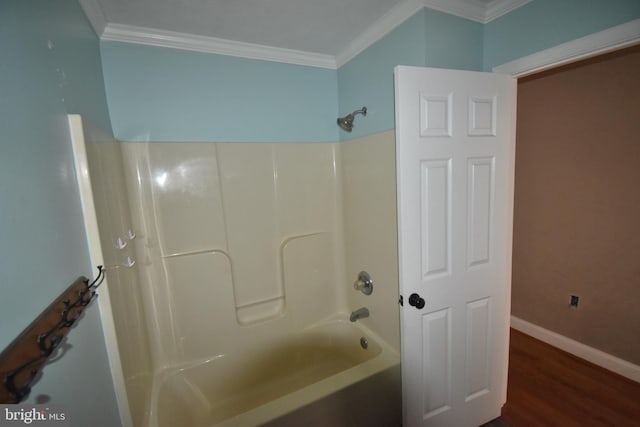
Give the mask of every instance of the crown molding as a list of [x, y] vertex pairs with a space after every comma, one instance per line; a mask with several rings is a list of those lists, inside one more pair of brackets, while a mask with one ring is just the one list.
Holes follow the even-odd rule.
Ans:
[[629, 22], [552, 47], [492, 68], [494, 72], [507, 74], [517, 77], [522, 77], [559, 66], [640, 43], [640, 19], [636, 19]]
[[345, 64], [367, 48], [382, 38], [393, 30], [424, 7], [424, 0], [410, 0], [399, 3], [395, 6], [384, 15], [376, 21], [355, 39], [346, 45], [344, 49], [336, 55], [336, 64], [338, 68]]
[[486, 8], [479, 3], [463, 0], [424, 0], [424, 6], [428, 8], [467, 19], [485, 24], [485, 14]]
[[338, 68], [344, 65], [360, 53], [386, 35], [420, 10], [425, 7], [442, 12], [485, 24], [518, 8], [530, 2], [532, 0], [493, 0], [488, 6], [474, 0], [410, 0], [400, 3], [375, 22], [371, 26], [336, 55], [336, 64]]
[[481, 23], [486, 23], [530, 2], [532, 0], [493, 0], [487, 5], [477, 0], [409, 0], [400, 2], [384, 15], [376, 21], [335, 56], [236, 41], [224, 39], [122, 24], [108, 23], [100, 6], [98, 0], [80, 0], [81, 5], [100, 40], [141, 44], [254, 59], [331, 69], [338, 69], [374, 43], [378, 41], [420, 10], [425, 7]]
[[532, 0], [493, 0], [487, 4], [476, 0], [424, 0], [425, 7], [481, 23], [485, 24], [518, 8], [523, 6]]
[[114, 41], [141, 44], [160, 47], [171, 48], [239, 57], [253, 59], [287, 63], [291, 64], [332, 69], [336, 69], [335, 56], [274, 47], [224, 39], [142, 27], [108, 23], [100, 39], [107, 41]]
[[485, 20], [482, 22], [486, 24], [506, 14], [531, 2], [533, 0], [493, 0], [487, 7], [485, 11]]
[[97, 0], [79, 0], [80, 4], [98, 37], [101, 38], [107, 25], [107, 21], [106, 20], [103, 12]]

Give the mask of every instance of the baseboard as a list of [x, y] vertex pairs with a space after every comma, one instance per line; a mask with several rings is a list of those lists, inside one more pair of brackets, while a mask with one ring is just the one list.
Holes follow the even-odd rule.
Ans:
[[569, 338], [536, 325], [514, 316], [511, 316], [511, 327], [544, 342], [611, 371], [640, 383], [640, 366], [634, 364]]

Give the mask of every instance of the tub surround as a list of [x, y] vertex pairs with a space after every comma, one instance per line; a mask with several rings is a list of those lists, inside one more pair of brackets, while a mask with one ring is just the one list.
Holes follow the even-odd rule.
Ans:
[[[162, 143], [116, 142], [87, 124], [85, 128], [89, 166], [109, 283], [109, 294], [127, 395], [134, 425], [161, 425], [159, 420], [181, 417], [180, 407], [166, 404], [166, 379], [185, 369], [198, 372], [216, 360], [233, 360], [259, 346], [266, 347], [326, 323], [345, 324], [356, 334], [349, 345], [362, 351], [360, 339], [365, 336], [373, 362], [355, 361], [368, 369], [339, 364], [341, 350], [328, 360], [331, 366], [307, 382], [334, 384], [328, 389], [301, 392], [304, 400], [292, 399], [286, 412], [230, 406], [212, 412], [231, 419], [260, 415], [263, 422], [293, 409], [399, 364], [399, 323], [395, 226], [395, 185], [372, 187], [371, 183], [394, 182], [394, 143], [392, 133], [347, 144], [235, 143]], [[367, 268], [374, 274], [375, 288], [370, 296], [354, 289], [352, 284], [360, 270]], [[194, 411], [193, 425], [219, 421], [204, 407]], [[369, 317], [358, 319], [358, 325], [349, 323], [349, 313], [365, 306], [371, 310]], [[335, 376], [354, 368], [361, 374], [336, 382]], [[362, 209], [363, 196], [376, 201], [375, 209]], [[215, 396], [203, 391], [207, 405], [217, 405]], [[275, 393], [273, 400], [291, 399]], [[366, 170], [366, 161], [378, 166]], [[347, 262], [354, 273], [347, 276]], [[349, 260], [344, 257], [347, 249], [352, 253]], [[303, 382], [293, 388], [307, 389]], [[253, 402], [261, 407], [267, 402]]]
[[267, 335], [293, 332], [314, 324], [338, 311], [347, 312], [346, 301], [340, 287], [343, 266], [339, 222], [339, 195], [336, 182], [336, 146], [332, 144], [170, 143], [124, 143], [123, 147], [128, 163], [128, 186], [135, 212], [133, 222], [142, 237], [135, 242], [137, 257], [145, 261], [139, 266], [146, 299], [154, 302], [149, 311], [152, 337], [159, 351], [154, 353], [154, 365], [157, 369], [227, 353], [245, 342], [255, 342]]
[[357, 320], [378, 333], [390, 346], [398, 351], [400, 347], [399, 309], [389, 309], [399, 298], [398, 275], [397, 242], [395, 146], [395, 135], [394, 130], [347, 141], [340, 144], [343, 176], [343, 211], [346, 272], [346, 278], [355, 281], [360, 271], [365, 270], [370, 274], [374, 282], [372, 295], [367, 296], [360, 292], [347, 292], [348, 304], [353, 310], [365, 305], [370, 311], [370, 318]]
[[[118, 397], [123, 425], [141, 426], [145, 424], [146, 414], [151, 391], [152, 369], [148, 330], [144, 313], [143, 303], [133, 242], [138, 237], [133, 230], [124, 177], [121, 143], [78, 115], [68, 115], [77, 170], [85, 172], [79, 175], [79, 184], [91, 258], [94, 265], [104, 265], [106, 278], [100, 289], [98, 301], [104, 327], [113, 379]], [[126, 397], [127, 402], [121, 402]]]

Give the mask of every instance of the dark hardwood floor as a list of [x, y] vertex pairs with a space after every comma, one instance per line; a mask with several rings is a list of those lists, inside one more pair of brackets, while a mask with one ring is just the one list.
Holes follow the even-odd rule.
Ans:
[[552, 426], [563, 427], [610, 426], [623, 427], [640, 426], [640, 384], [613, 373], [515, 330], [511, 329], [510, 355], [507, 402], [502, 411], [502, 416], [488, 425], [496, 426], [525, 427]]

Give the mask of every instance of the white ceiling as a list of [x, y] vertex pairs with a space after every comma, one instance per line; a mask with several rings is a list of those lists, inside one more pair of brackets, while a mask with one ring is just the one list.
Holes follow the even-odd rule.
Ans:
[[323, 54], [335, 55], [345, 43], [350, 41], [402, 0], [188, 0], [98, 0], [108, 22], [153, 28], [185, 33]]
[[[531, 0], [79, 0], [99, 36], [104, 39], [163, 45], [216, 52], [230, 54], [234, 53], [196, 48], [216, 43], [230, 50], [237, 48], [253, 50], [263, 48], [277, 53], [283, 51], [320, 60], [319, 64], [308, 64], [332, 68], [354, 55], [398, 25], [422, 7], [428, 7], [484, 23], [525, 4]], [[289, 61], [284, 62], [305, 63], [305, 61]], [[240, 54], [236, 56], [255, 56]]]

